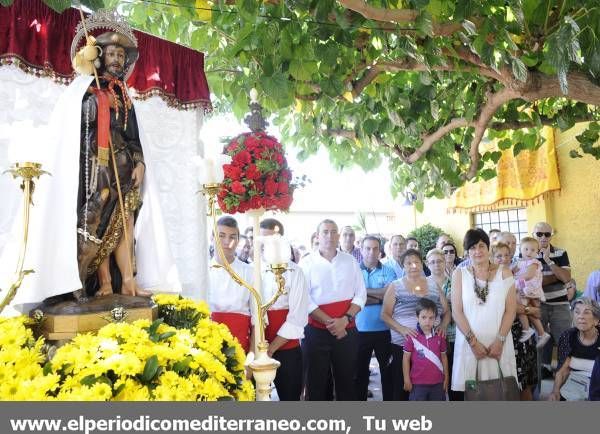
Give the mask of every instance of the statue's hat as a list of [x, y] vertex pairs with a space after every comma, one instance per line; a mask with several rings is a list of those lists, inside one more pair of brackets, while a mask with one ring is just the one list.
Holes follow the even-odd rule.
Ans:
[[86, 29], [89, 36], [95, 38], [95, 44], [101, 47], [105, 47], [109, 45], [117, 45], [123, 47], [127, 54], [124, 68], [125, 70], [125, 79], [129, 78], [133, 70], [135, 63], [140, 55], [137, 46], [137, 40], [130, 26], [125, 19], [114, 10], [100, 10], [85, 19], [85, 27], [83, 22], [79, 22], [71, 47], [71, 59], [75, 57], [78, 51], [86, 42]]

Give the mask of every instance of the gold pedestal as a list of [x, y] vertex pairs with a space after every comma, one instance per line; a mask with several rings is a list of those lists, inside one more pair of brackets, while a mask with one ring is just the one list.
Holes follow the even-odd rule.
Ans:
[[125, 296], [117, 294], [91, 299], [85, 303], [79, 303], [75, 301], [67, 301], [52, 305], [43, 305], [29, 314], [39, 321], [41, 317], [40, 331], [48, 340], [59, 340], [72, 339], [79, 333], [94, 333], [104, 326], [112, 322], [131, 322], [141, 319], [146, 319], [152, 322], [158, 317], [158, 308], [151, 299], [142, 297]]
[[[110, 322], [112, 322], [111, 311], [103, 311], [103, 312], [83, 314], [63, 315], [44, 315], [44, 320], [40, 330], [46, 339], [51, 340], [58, 340], [71, 339], [80, 333], [94, 333]], [[140, 308], [138, 309], [132, 309], [127, 311], [127, 316], [123, 321], [129, 323], [139, 319], [147, 319], [152, 322], [157, 318], [157, 308]]]

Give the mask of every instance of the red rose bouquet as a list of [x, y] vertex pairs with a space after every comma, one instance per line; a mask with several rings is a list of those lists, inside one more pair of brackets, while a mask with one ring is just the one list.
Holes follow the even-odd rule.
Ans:
[[218, 202], [222, 211], [231, 214], [261, 208], [275, 210], [287, 211], [293, 199], [293, 191], [295, 187], [292, 183], [292, 175], [287, 163], [282, 146], [275, 138], [262, 132], [240, 134], [226, 146], [224, 153], [232, 157], [231, 163], [223, 165], [225, 178], [218, 194]]

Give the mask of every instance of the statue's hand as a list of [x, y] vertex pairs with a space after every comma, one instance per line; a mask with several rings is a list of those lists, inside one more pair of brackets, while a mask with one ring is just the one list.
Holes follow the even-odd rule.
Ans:
[[143, 180], [145, 172], [145, 165], [142, 163], [138, 163], [134, 169], [132, 173], [132, 178], [133, 184], [135, 188], [139, 187]]

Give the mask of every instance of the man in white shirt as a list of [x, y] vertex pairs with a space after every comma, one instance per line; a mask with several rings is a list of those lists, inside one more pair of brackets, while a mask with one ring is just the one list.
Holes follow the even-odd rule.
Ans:
[[321, 222], [317, 229], [319, 244], [319, 250], [305, 257], [300, 264], [308, 281], [309, 291], [309, 323], [306, 328], [303, 349], [306, 353], [307, 369], [307, 396], [309, 400], [327, 400], [327, 380], [331, 368], [335, 387], [336, 400], [356, 400], [354, 378], [358, 347], [358, 334], [354, 320], [355, 316], [364, 307], [366, 300], [366, 291], [363, 278], [358, 264], [352, 255], [336, 250], [340, 236], [336, 222], [327, 219]]
[[[285, 293], [279, 297], [267, 312], [268, 322], [265, 332], [266, 339], [269, 343], [268, 355], [281, 362], [274, 381], [278, 396], [280, 401], [296, 401], [300, 400], [303, 384], [303, 365], [302, 352], [299, 340], [304, 337], [304, 329], [308, 320], [308, 286], [303, 271], [291, 259], [288, 263], [288, 271], [284, 272], [285, 286]], [[262, 288], [263, 302], [270, 300], [277, 291], [277, 286], [274, 275], [263, 261], [262, 278]], [[277, 220], [272, 218], [267, 218], [260, 222], [260, 236], [267, 236], [277, 234], [284, 235], [283, 225]]]
[[[216, 246], [209, 273], [210, 283], [208, 290], [208, 303], [212, 313], [211, 318], [215, 321], [227, 325], [230, 331], [239, 341], [246, 353], [253, 347], [254, 337], [251, 318], [252, 314], [251, 294], [246, 288], [236, 283], [225, 269], [217, 265], [224, 264]], [[226, 260], [234, 271], [245, 281], [252, 284], [253, 280], [253, 271], [251, 266], [239, 260], [236, 256], [236, 250], [239, 240], [239, 228], [236, 220], [229, 216], [223, 216], [217, 222], [218, 238]]]

